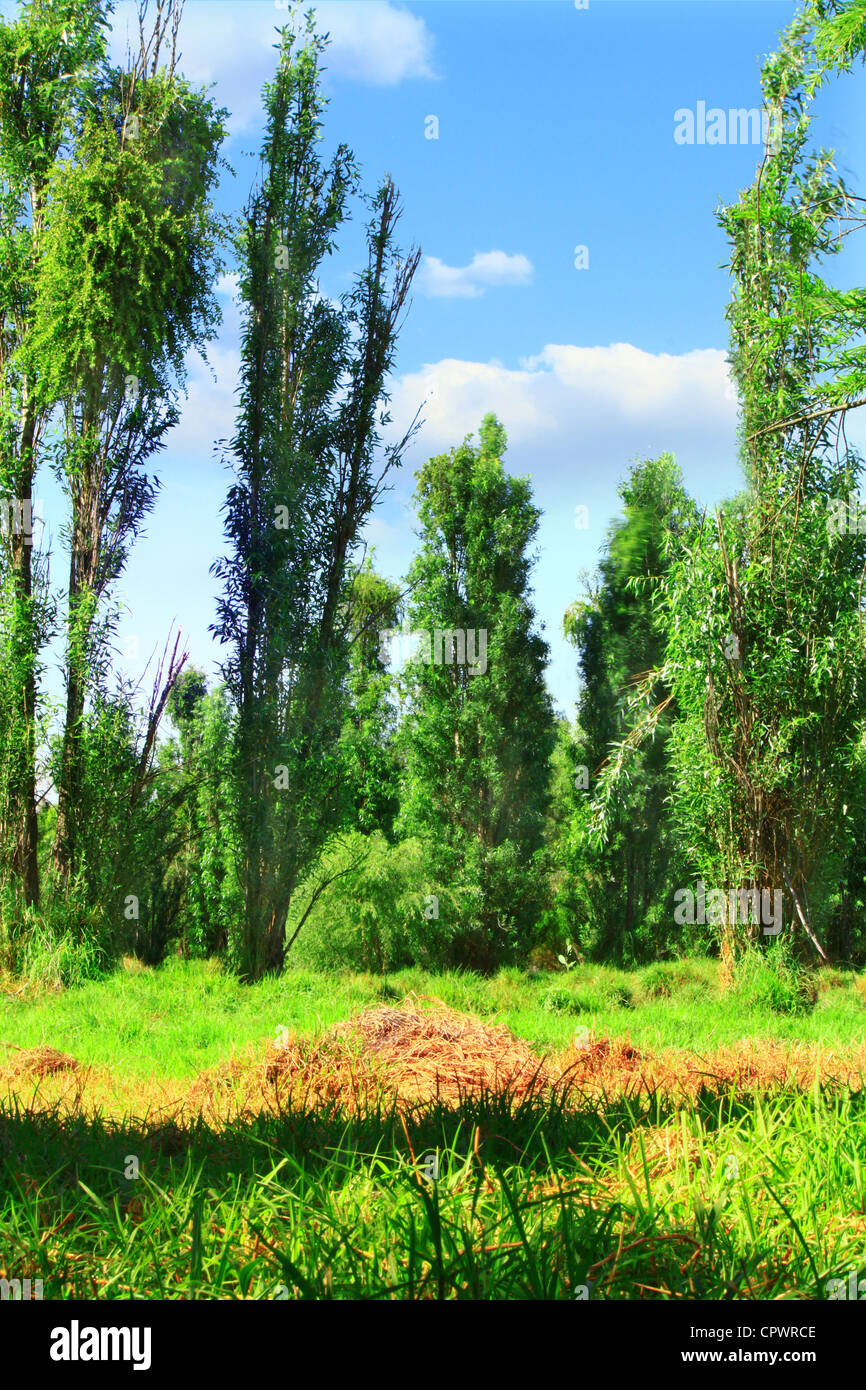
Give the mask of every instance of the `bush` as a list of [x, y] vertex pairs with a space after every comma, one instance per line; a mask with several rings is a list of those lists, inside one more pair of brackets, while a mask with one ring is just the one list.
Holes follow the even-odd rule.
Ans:
[[718, 968], [716, 962], [702, 957], [656, 962], [644, 968], [639, 974], [639, 987], [644, 997], [650, 999], [670, 998], [676, 996], [683, 1000], [691, 1001], [700, 999], [708, 994], [713, 986], [713, 978]]
[[53, 989], [78, 986], [86, 981], [99, 978], [110, 966], [110, 956], [94, 935], [85, 935], [77, 937], [68, 931], [60, 930], [56, 924], [35, 914], [17, 943], [14, 955], [15, 973], [44, 988]]
[[762, 951], [752, 947], [735, 962], [732, 985], [735, 998], [746, 1008], [786, 1015], [801, 1015], [810, 1011], [817, 1000], [817, 988], [810, 972], [793, 960], [789, 954], [778, 945]]
[[541, 1006], [544, 1011], [559, 1013], [577, 1013], [582, 1012], [582, 1001], [576, 992], [563, 986], [552, 986], [541, 996]]
[[429, 882], [423, 843], [413, 838], [392, 846], [379, 831], [369, 836], [353, 831], [334, 840], [294, 899], [287, 928], [287, 941], [300, 923], [320, 883], [330, 880], [313, 904], [291, 951], [292, 960], [318, 970], [352, 970], [381, 974], [412, 965], [433, 968], [447, 961], [450, 943], [460, 924], [459, 893]]
[[550, 1012], [579, 1014], [608, 1012], [615, 1009], [632, 1007], [632, 995], [623, 983], [602, 979], [571, 987], [557, 984], [549, 987], [541, 997], [541, 1008]]
[[670, 971], [663, 963], [656, 963], [645, 968], [640, 975], [640, 984], [645, 995], [650, 999], [669, 998], [673, 993], [673, 983]]
[[630, 1008], [634, 1005], [631, 991], [626, 984], [606, 982], [601, 987], [601, 992], [606, 1002], [608, 1007], [619, 1008]]

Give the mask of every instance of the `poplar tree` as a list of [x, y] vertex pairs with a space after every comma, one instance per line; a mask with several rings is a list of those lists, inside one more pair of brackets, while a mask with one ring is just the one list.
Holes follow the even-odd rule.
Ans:
[[233, 761], [234, 801], [245, 909], [230, 946], [242, 977], [252, 980], [283, 967], [286, 922], [293, 894], [343, 814], [342, 763], [339, 744], [345, 709], [351, 613], [352, 562], [365, 524], [406, 442], [382, 448], [386, 390], [401, 316], [418, 261], [418, 252], [402, 258], [393, 240], [400, 213], [397, 191], [387, 177], [370, 203], [366, 267], [338, 302], [320, 291], [319, 273], [360, 185], [352, 153], [342, 143], [326, 165], [320, 151], [324, 99], [320, 90], [320, 58], [325, 45], [309, 17], [300, 32], [283, 29], [275, 78], [265, 89], [266, 133], [262, 151], [262, 180], [250, 199], [239, 240], [243, 322], [237, 432], [230, 446], [236, 474], [224, 511], [231, 551], [214, 569], [224, 582], [215, 631], [231, 649], [222, 671], [237, 712]]
[[700, 515], [685, 489], [672, 455], [635, 464], [619, 491], [624, 513], [610, 528], [592, 592], [567, 610], [564, 631], [579, 649], [581, 682], [577, 733], [572, 752], [572, 812], [568, 833], [570, 882], [580, 907], [571, 935], [600, 957], [626, 963], [649, 956], [668, 943], [673, 933], [664, 913], [681, 857], [676, 854], [668, 804], [672, 787], [667, 743], [676, 715], [676, 704], [660, 679], [653, 698], [666, 702], [653, 734], [628, 765], [628, 785], [620, 786], [600, 845], [586, 835], [596, 780], [614, 745], [629, 731], [629, 698], [635, 683], [664, 664], [665, 631], [658, 621], [655, 607], [670, 563], [668, 539], [677, 548]]
[[402, 604], [401, 587], [376, 573], [368, 559], [354, 576], [351, 593], [350, 664], [347, 681], [347, 710], [341, 737], [346, 793], [348, 823], [369, 836], [379, 830], [391, 841], [399, 805], [399, 761], [397, 749], [397, 710], [394, 695], [394, 678], [387, 668], [387, 652], [381, 635], [397, 626]]
[[140, 5], [140, 47], [125, 69], [102, 64], [67, 158], [54, 162], [47, 179], [48, 216], [35, 283], [29, 361], [38, 378], [40, 404], [58, 409], [57, 460], [71, 509], [68, 530], [69, 565], [66, 601], [65, 706], [53, 867], [59, 888], [67, 889], [79, 866], [77, 826], [83, 814], [83, 771], [86, 702], [92, 679], [104, 657], [110, 624], [103, 605], [154, 502], [158, 484], [149, 464], [178, 418], [186, 352], [203, 350], [219, 319], [213, 284], [221, 265], [218, 247], [223, 228], [211, 204], [226, 116], [175, 71], [179, 2], [160, 4], [152, 29], [146, 28], [147, 3]]
[[537, 630], [530, 586], [531, 548], [540, 522], [528, 479], [508, 476], [501, 462], [507, 435], [495, 416], [488, 414], [480, 425], [478, 446], [468, 438], [449, 453], [431, 458], [416, 476], [421, 548], [409, 572], [409, 628], [423, 647], [412, 659], [406, 674], [405, 770], [400, 830], [426, 841], [431, 875], [442, 888], [433, 898], [456, 894], [460, 905], [455, 919], [447, 924], [453, 962], [486, 971], [530, 947], [545, 901], [544, 875], [540, 859], [555, 729], [552, 705], [543, 680], [549, 649]]
[[[693, 528], [686, 544], [671, 549], [669, 574], [658, 601], [667, 641], [663, 681], [676, 699], [679, 717], [670, 733], [676, 826], [694, 872], [714, 888], [783, 892], [785, 929], [804, 951], [826, 958], [821, 929], [846, 878], [866, 780], [863, 746], [866, 695], [865, 586], [866, 538], [858, 524], [848, 528], [848, 500], [860, 475], [861, 462], [846, 440], [848, 412], [866, 403], [866, 290], [835, 288], [822, 268], [863, 225], [863, 198], [850, 193], [829, 152], [810, 148], [813, 100], [833, 74], [846, 71], [866, 53], [866, 3], [812, 0], [788, 27], [762, 69], [762, 90], [771, 121], [767, 149], [752, 185], [719, 214], [731, 251], [730, 358], [740, 398], [744, 491]], [[613, 756], [598, 807], [601, 825], [610, 788], [641, 737], [656, 727], [662, 706], [652, 703], [660, 674], [654, 671], [636, 694], [649, 707]], [[741, 947], [765, 941], [764, 924], [739, 918], [718, 922], [721, 951], [728, 967]], [[841, 500], [847, 522], [838, 526]]]

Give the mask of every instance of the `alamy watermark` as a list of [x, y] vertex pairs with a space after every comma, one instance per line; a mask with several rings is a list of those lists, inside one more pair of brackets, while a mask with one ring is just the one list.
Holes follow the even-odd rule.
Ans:
[[15, 535], [23, 535], [25, 545], [33, 545], [34, 522], [43, 525], [43, 513], [41, 499], [24, 498], [20, 499], [5, 496], [0, 498], [0, 531], [4, 536]]
[[866, 1301], [866, 1279], [859, 1278], [856, 1270], [850, 1270], [847, 1280], [836, 1278], [828, 1280], [825, 1286], [828, 1298], [834, 1301]]
[[22, 1279], [17, 1278], [9, 1279], [0, 1277], [0, 1301], [27, 1301], [43, 1299], [43, 1279], [37, 1279], [33, 1281], [29, 1277]]
[[676, 889], [674, 896], [675, 902], [674, 919], [677, 925], [709, 924], [714, 925], [755, 923], [763, 925], [763, 935], [778, 936], [782, 926], [783, 895], [781, 890], [759, 889], [707, 889], [703, 881], [698, 880], [696, 892], [690, 888]]
[[695, 109], [681, 108], [674, 113], [674, 142], [680, 145], [763, 145], [774, 154], [781, 148], [782, 125], [781, 109], [776, 108], [708, 108], [705, 101], [699, 100]]
[[866, 503], [859, 493], [852, 493], [846, 498], [830, 498], [830, 511], [827, 518], [827, 532], [832, 535], [847, 535], [866, 534]]
[[412, 631], [406, 621], [401, 629], [385, 629], [379, 631], [379, 656], [384, 664], [418, 661], [428, 664], [466, 666], [471, 676], [484, 675], [487, 669], [487, 629], [440, 629]]
[[52, 1361], [131, 1362], [134, 1371], [150, 1369], [151, 1364], [151, 1352], [152, 1332], [150, 1327], [129, 1326], [109, 1327], [81, 1326], [77, 1319], [73, 1319], [69, 1327], [59, 1326], [52, 1330], [49, 1354]]

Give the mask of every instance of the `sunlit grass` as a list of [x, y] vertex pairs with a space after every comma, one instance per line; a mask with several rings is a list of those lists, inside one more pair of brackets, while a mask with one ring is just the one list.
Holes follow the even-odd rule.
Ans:
[[65, 992], [0, 994], [0, 1041], [21, 1047], [52, 1046], [87, 1064], [111, 1068], [135, 1077], [187, 1078], [248, 1046], [276, 1036], [279, 1029], [312, 1034], [323, 1031], [358, 1009], [415, 995], [436, 997], [452, 1007], [503, 1023], [540, 1050], [565, 1048], [579, 1028], [611, 1038], [627, 1036], [639, 1047], [703, 1050], [749, 1037], [813, 1042], [840, 1048], [863, 1040], [866, 1029], [866, 999], [859, 974], [831, 971], [817, 977], [817, 1003], [802, 1015], [783, 1014], [745, 1002], [734, 992], [720, 993], [718, 964], [714, 961], [671, 962], [631, 972], [590, 965], [566, 973], [529, 975], [511, 968], [489, 978], [457, 972], [428, 973], [414, 968], [383, 977], [357, 974], [325, 975], [297, 968], [248, 988], [213, 963], [172, 960], [156, 970], [128, 965], [107, 977]]
[[315, 1036], [356, 1011], [416, 994], [509, 1026], [541, 1052], [565, 1049], [580, 1029], [647, 1048], [709, 1049], [749, 1039], [811, 1042], [838, 1051], [862, 1042], [866, 1009], [861, 976], [834, 970], [816, 976], [803, 1012], [782, 1014], [735, 991], [721, 992], [716, 961], [680, 961], [626, 973], [592, 965], [553, 975], [504, 970], [493, 978], [411, 970], [384, 977], [287, 971], [283, 977], [245, 988], [213, 963], [172, 961], [155, 971], [127, 961], [115, 974], [66, 992], [7, 992], [0, 999], [0, 1039], [20, 1049], [48, 1045], [93, 1068], [86, 1081], [97, 1104], [84, 1115], [52, 1104], [52, 1096], [77, 1084], [78, 1072], [48, 1076], [0, 1102], [0, 1277], [42, 1279], [45, 1298], [567, 1299], [826, 1298], [829, 1280], [866, 1272], [866, 1093], [835, 1087], [740, 1092], [712, 1079], [691, 1099], [668, 1092], [546, 1095], [515, 1103], [496, 1095], [469, 1096], [459, 1107], [399, 1105], [392, 1099], [350, 1115], [340, 1104], [290, 1108], [240, 1119], [176, 1121], [169, 1101], [196, 1074], [246, 1050], [254, 1057], [282, 1029]]

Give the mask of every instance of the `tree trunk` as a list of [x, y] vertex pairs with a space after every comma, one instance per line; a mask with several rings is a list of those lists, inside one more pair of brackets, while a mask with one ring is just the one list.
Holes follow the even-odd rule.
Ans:
[[[22, 747], [11, 790], [15, 821], [11, 870], [21, 884], [24, 904], [35, 907], [39, 901], [38, 839], [35, 766], [36, 748], [36, 677], [32, 614], [33, 600], [32, 536], [27, 537], [23, 525], [16, 530], [12, 525], [11, 547], [12, 589], [21, 604], [21, 616], [16, 616], [16, 629], [13, 634], [11, 655], [13, 670], [22, 672], [18, 711], [22, 729]], [[32, 501], [33, 471], [33, 451], [36, 427], [36, 412], [31, 402], [25, 401], [21, 432], [18, 501]]]
[[[32, 646], [28, 639], [30, 624], [26, 617], [19, 637], [24, 650], [16, 654], [15, 665], [24, 664], [20, 692], [20, 708], [23, 741], [13, 794], [16, 820], [12, 872], [21, 883], [25, 905], [39, 905], [39, 874], [38, 870], [35, 760], [36, 748], [35, 722], [36, 716], [36, 685]], [[32, 572], [31, 547], [24, 544], [22, 536], [16, 536], [13, 543], [12, 563], [14, 592], [24, 601], [25, 613], [29, 611], [32, 600]]]
[[78, 630], [79, 616], [83, 594], [74, 542], [70, 565], [66, 659], [66, 704], [58, 795], [57, 817], [52, 857], [53, 868], [58, 886], [63, 890], [68, 887], [78, 867], [75, 827], [76, 816], [80, 813], [81, 763], [81, 738], [86, 692], [86, 660], [84, 652], [86, 637]]

